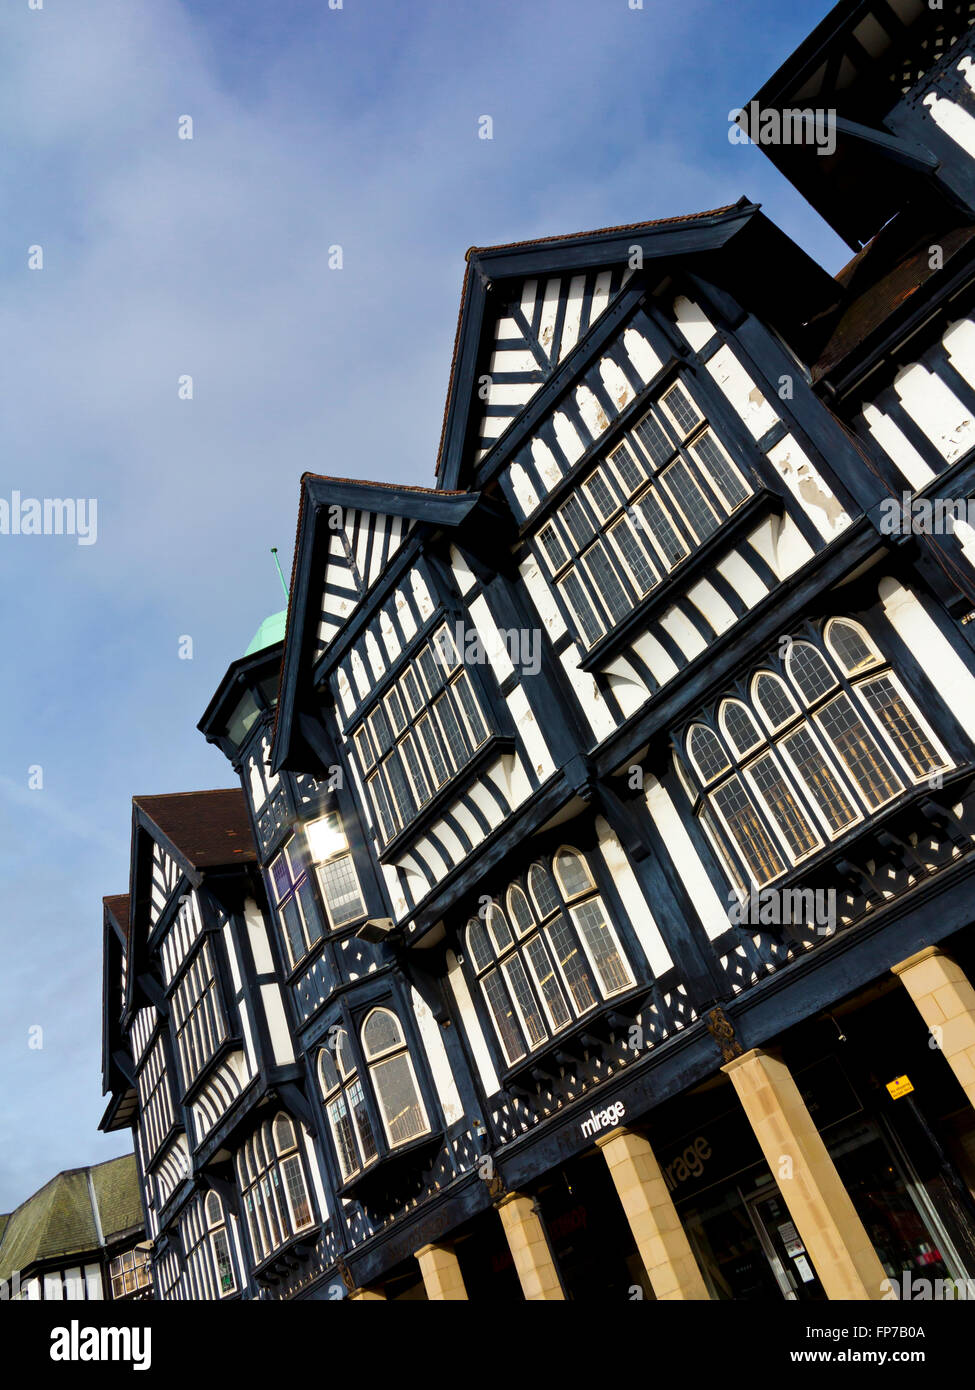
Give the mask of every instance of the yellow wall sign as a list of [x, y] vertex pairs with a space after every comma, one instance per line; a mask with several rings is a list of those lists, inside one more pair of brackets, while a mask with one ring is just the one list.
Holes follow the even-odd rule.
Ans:
[[910, 1080], [906, 1075], [902, 1075], [887, 1083], [886, 1088], [893, 1099], [901, 1098], [914, 1090], [913, 1085]]

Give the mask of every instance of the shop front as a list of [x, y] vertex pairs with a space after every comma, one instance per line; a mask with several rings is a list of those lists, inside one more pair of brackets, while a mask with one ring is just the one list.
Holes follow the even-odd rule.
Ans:
[[[832, 1015], [785, 1038], [783, 1050], [799, 1090], [890, 1283], [889, 1297], [918, 1279], [934, 1288], [934, 1281], [965, 1280], [975, 1275], [975, 1211], [963, 1180], [942, 1144], [943, 1117], [957, 1117], [956, 1082], [911, 1010], [910, 1001], [893, 992], [838, 1021]], [[788, 1208], [789, 1165], [773, 1175], [731, 1087], [716, 1083], [649, 1117], [647, 1129], [672, 1198], [712, 1298], [730, 1301], [781, 1297], [791, 1301], [825, 1301], [826, 1295]], [[675, 1121], [676, 1138], [665, 1137]]]
[[[829, 1014], [792, 1030], [776, 1041], [889, 1282], [877, 1294], [893, 1298], [918, 1284], [932, 1288], [975, 1278], [975, 1214], [969, 1190], [948, 1154], [949, 1118], [958, 1126], [958, 1086], [944, 1060], [929, 1044], [908, 998], [895, 990], [850, 1008], [841, 1021]], [[729, 1080], [718, 1075], [706, 1084], [626, 1123], [647, 1138], [711, 1299], [825, 1301], [827, 1296], [789, 1207], [789, 1162], [772, 1172]], [[596, 1147], [546, 1173], [526, 1188], [544, 1222], [549, 1247], [566, 1299], [598, 1302], [655, 1297], [604, 1155]], [[510, 1263], [495, 1227], [492, 1273], [497, 1278]]]

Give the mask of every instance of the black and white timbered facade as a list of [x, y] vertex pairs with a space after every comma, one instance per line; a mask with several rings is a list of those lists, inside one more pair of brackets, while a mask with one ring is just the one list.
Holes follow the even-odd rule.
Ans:
[[[742, 112], [741, 124], [851, 246], [855, 260], [833, 279], [748, 201], [695, 215], [469, 252], [435, 488], [304, 475], [285, 640], [234, 662], [199, 726], [227, 754], [244, 788], [240, 859], [196, 862], [137, 801], [129, 944], [106, 1022], [113, 1124], [136, 1124], [159, 1297], [879, 1299], [908, 1272], [975, 1279], [975, 899], [975, 286], [975, 5], [862, 0], [840, 4]], [[827, 112], [834, 149], [762, 137], [805, 107]], [[792, 1144], [810, 1182], [790, 1185], [772, 1160]]]

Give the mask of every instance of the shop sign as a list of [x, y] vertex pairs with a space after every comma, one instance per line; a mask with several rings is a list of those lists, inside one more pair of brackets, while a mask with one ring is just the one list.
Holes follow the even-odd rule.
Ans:
[[590, 1137], [604, 1129], [610, 1129], [617, 1126], [626, 1112], [625, 1103], [618, 1102], [598, 1112], [592, 1110], [589, 1117], [580, 1124], [581, 1132], [584, 1137]]
[[[761, 1162], [762, 1152], [742, 1110], [738, 1107], [706, 1118], [698, 1129], [687, 1132], [673, 1143], [662, 1145], [657, 1157], [667, 1186], [675, 1201], [680, 1201]], [[796, 1083], [820, 1132], [859, 1111], [859, 1101], [835, 1059], [823, 1058], [796, 1072]]]

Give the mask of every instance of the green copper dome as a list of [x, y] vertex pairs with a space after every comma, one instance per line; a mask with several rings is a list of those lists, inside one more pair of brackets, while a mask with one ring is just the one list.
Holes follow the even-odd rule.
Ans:
[[283, 641], [285, 634], [287, 611], [283, 610], [264, 619], [243, 655], [248, 656]]

